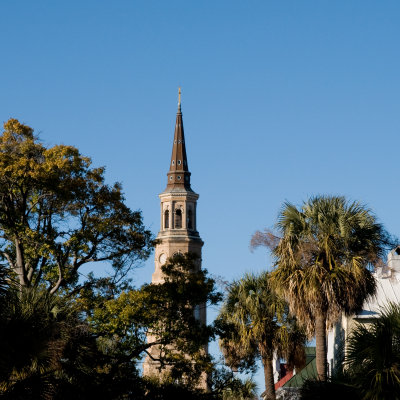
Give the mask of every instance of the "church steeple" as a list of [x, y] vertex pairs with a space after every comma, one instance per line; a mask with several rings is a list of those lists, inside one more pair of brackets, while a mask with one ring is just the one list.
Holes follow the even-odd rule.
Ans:
[[186, 151], [181, 106], [181, 90], [179, 87], [178, 108], [176, 117], [176, 121], [170, 167], [169, 171], [167, 174], [168, 177], [167, 188], [179, 188], [190, 189], [190, 177], [191, 173], [189, 172]]
[[[179, 98], [171, 160], [168, 176], [167, 188], [159, 195], [160, 201], [160, 230], [156, 238], [155, 253], [155, 268], [152, 278], [152, 284], [161, 284], [166, 279], [162, 268], [169, 258], [176, 254], [192, 253], [198, 256], [195, 267], [196, 271], [201, 269], [201, 255], [203, 243], [197, 230], [197, 203], [199, 195], [190, 188], [190, 173], [188, 168], [181, 108], [180, 93], [179, 89]], [[149, 350], [149, 354], [143, 365], [143, 375], [161, 379], [163, 373], [168, 373], [169, 369], [158, 362], [162, 350], [162, 346], [152, 346]], [[206, 325], [206, 304], [200, 304], [194, 308], [194, 318]], [[153, 342], [157, 339], [149, 331], [148, 336], [149, 342]], [[203, 348], [207, 353], [207, 347]]]

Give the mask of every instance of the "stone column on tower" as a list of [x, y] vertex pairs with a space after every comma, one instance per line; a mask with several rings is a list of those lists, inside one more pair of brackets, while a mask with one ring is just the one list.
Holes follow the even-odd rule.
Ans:
[[[198, 195], [191, 188], [190, 179], [191, 175], [188, 166], [184, 133], [179, 88], [179, 97], [171, 159], [167, 179], [166, 189], [159, 196], [160, 200], [161, 222], [160, 230], [156, 238], [155, 255], [155, 270], [152, 276], [152, 283], [159, 284], [163, 282], [162, 266], [168, 258], [177, 253], [195, 253], [198, 257], [198, 268], [201, 269], [201, 253], [203, 242], [197, 230], [197, 220], [196, 216]], [[147, 357], [143, 367], [143, 375], [159, 375], [158, 364]], [[206, 323], [206, 305], [199, 305], [195, 311], [195, 316], [200, 322]]]

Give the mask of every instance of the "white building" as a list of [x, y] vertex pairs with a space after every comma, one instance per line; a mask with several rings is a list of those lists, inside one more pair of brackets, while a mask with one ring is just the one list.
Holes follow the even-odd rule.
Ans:
[[381, 309], [391, 303], [400, 303], [400, 245], [389, 253], [387, 265], [376, 268], [374, 275], [377, 281], [377, 289], [376, 294], [367, 300], [364, 304], [361, 312], [353, 316], [347, 317], [343, 314], [341, 319], [336, 325], [328, 334], [328, 341], [327, 345], [328, 351], [327, 358], [328, 356], [329, 374], [331, 375], [335, 368], [340, 365], [345, 353], [344, 344], [356, 322], [365, 323], [371, 322], [374, 318], [378, 317]]

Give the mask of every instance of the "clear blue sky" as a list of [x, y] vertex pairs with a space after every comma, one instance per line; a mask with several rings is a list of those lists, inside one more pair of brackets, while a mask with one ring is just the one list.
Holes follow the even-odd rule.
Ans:
[[[3, 1], [0, 5], [0, 33], [1, 53], [0, 76], [0, 122], [14, 117], [32, 126], [48, 145], [60, 143], [75, 145], [97, 165], [106, 165], [108, 182], [122, 181], [128, 205], [143, 211], [144, 221], [155, 234], [159, 228], [159, 194], [165, 187], [173, 136], [178, 86], [182, 86], [182, 107], [193, 190], [199, 193], [198, 228], [204, 241], [203, 264], [212, 273], [230, 279], [239, 277], [246, 271], [259, 271], [270, 266], [264, 251], [249, 252], [249, 240], [255, 230], [273, 226], [282, 203], [286, 200], [299, 204], [314, 194], [338, 194], [362, 201], [370, 206], [391, 233], [400, 235], [399, 190], [400, 70], [400, 3], [396, 1], [343, 0], [287, 1], [99, 1]], [[135, 273], [137, 283], [149, 281], [154, 267], [152, 259]]]

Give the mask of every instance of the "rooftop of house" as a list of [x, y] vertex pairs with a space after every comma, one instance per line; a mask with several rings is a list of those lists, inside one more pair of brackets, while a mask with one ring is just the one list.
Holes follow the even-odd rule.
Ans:
[[316, 360], [316, 347], [306, 347], [306, 363], [305, 367], [291, 377], [282, 387], [285, 388], [298, 388], [302, 386], [304, 382], [308, 379], [313, 379], [317, 377]]
[[[306, 357], [306, 363], [305, 367], [293, 375], [293, 372], [289, 372], [288, 374], [275, 384], [275, 391], [280, 390], [297, 389], [301, 387], [307, 379], [314, 379], [317, 377], [316, 362], [316, 347], [305, 347]], [[266, 394], [266, 391], [260, 395], [263, 399]]]

